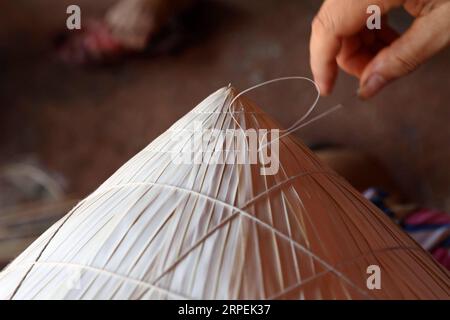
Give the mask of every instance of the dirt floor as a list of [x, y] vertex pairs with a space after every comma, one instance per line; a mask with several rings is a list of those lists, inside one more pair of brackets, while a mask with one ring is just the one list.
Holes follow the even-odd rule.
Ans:
[[[308, 49], [310, 23], [321, 1], [272, 0], [234, 1], [206, 1], [177, 23], [141, 56], [128, 59], [120, 64], [106, 67], [74, 68], [59, 63], [54, 56], [54, 38], [65, 30], [66, 6], [77, 2], [82, 7], [82, 20], [101, 15], [112, 1], [80, 1], [42, 0], [4, 2], [0, 15], [2, 25], [0, 32], [0, 162], [4, 164], [32, 157], [48, 170], [65, 179], [67, 192], [81, 197], [92, 191], [130, 157], [145, 146], [210, 93], [229, 83], [241, 89], [268, 79], [289, 75], [310, 76]], [[450, 210], [450, 89], [449, 85], [450, 53], [448, 49], [407, 78], [394, 84], [373, 100], [364, 103], [354, 98], [357, 82], [344, 74], [340, 76], [337, 89], [332, 96], [319, 102], [319, 111], [343, 102], [346, 107], [297, 133], [308, 144], [333, 144], [351, 147], [371, 154], [383, 163], [407, 196], [424, 204]], [[301, 115], [314, 98], [314, 92], [309, 84], [292, 82], [260, 89], [251, 95], [260, 105], [286, 126]], [[393, 19], [399, 29], [409, 22], [402, 15]]]

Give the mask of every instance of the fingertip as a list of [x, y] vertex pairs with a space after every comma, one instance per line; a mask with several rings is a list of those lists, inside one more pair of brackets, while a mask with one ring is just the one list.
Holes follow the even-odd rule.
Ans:
[[322, 96], [327, 96], [331, 93], [331, 89], [329, 84], [325, 81], [322, 80], [317, 77], [314, 77], [314, 81], [319, 91], [321, 97]]
[[327, 69], [326, 72], [322, 72], [318, 74], [313, 72], [314, 76], [314, 81], [318, 88], [321, 96], [327, 96], [331, 94], [334, 84], [336, 77], [337, 67], [335, 66], [331, 66], [333, 67]]
[[328, 85], [322, 85], [318, 86], [320, 87], [320, 95], [323, 96], [329, 96], [331, 93], [331, 87]]

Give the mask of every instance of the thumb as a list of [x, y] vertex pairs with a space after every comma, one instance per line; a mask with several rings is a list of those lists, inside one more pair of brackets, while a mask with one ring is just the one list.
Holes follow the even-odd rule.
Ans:
[[407, 74], [414, 70], [421, 64], [449, 44], [450, 38], [448, 31], [450, 28], [450, 5], [446, 5], [430, 12], [425, 16], [421, 16], [415, 20], [411, 26], [401, 37], [379, 52], [365, 68], [360, 79], [360, 87], [358, 93], [361, 98], [368, 98], [374, 95], [378, 92], [387, 84], [391, 81]]

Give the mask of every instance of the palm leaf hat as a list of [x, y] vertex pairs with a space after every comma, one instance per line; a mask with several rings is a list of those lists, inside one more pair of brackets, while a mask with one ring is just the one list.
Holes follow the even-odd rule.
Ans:
[[[44, 233], [0, 273], [0, 298], [5, 299], [450, 299], [450, 274], [434, 261], [432, 257], [341, 177], [325, 165], [293, 135], [282, 136], [268, 146], [272, 154], [278, 153], [276, 168], [270, 172], [269, 152], [262, 154], [272, 130], [280, 128], [268, 115], [246, 98], [236, 96], [236, 91], [230, 86], [217, 90], [125, 164], [96, 190]], [[230, 143], [215, 133], [238, 129], [244, 132], [265, 132], [265, 138], [257, 140], [257, 157], [251, 158], [249, 136], [239, 136]], [[380, 286], [373, 288], [368, 285], [371, 269], [375, 266], [379, 272]], [[225, 150], [222, 161], [213, 161], [217, 150]], [[197, 134], [194, 127], [201, 128], [201, 134]]]

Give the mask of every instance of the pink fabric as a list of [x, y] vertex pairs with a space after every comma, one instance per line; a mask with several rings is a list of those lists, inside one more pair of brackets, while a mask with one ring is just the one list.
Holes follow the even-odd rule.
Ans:
[[434, 224], [438, 225], [443, 224], [450, 224], [450, 214], [441, 211], [429, 209], [421, 209], [409, 215], [409, 216], [404, 219], [405, 224], [413, 225], [430, 224]]
[[446, 248], [439, 247], [431, 251], [432, 254], [435, 259], [440, 263], [448, 270], [450, 271], [450, 249]]

